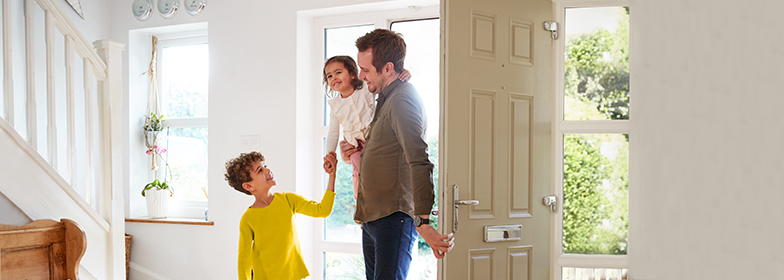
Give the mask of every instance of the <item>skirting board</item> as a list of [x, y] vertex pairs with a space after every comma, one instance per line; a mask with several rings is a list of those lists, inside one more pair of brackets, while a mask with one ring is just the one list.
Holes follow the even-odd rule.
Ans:
[[172, 280], [168, 278], [158, 274], [142, 266], [131, 261], [129, 264], [130, 268], [130, 274], [134, 277], [129, 277], [135, 280], [144, 280], [148, 279], [159, 280]]

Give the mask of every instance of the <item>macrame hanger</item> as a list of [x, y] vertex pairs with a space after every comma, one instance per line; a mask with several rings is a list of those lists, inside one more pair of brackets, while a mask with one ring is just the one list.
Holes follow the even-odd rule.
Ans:
[[[145, 127], [152, 127], [152, 114], [159, 117], [161, 111], [158, 96], [158, 92], [156, 74], [156, 58], [158, 38], [156, 36], [152, 36], [152, 54], [148, 69], [143, 75], [149, 75], [150, 79], [150, 87], [148, 96], [147, 109], [145, 117]], [[151, 155], [152, 159], [151, 170], [153, 171], [158, 169], [156, 158], [157, 152], [158, 152], [157, 141], [159, 131], [144, 131], [145, 143], [148, 149], [147, 153]]]

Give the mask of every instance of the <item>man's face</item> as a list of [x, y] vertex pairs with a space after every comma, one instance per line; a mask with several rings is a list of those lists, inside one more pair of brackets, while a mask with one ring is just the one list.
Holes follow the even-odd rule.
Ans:
[[373, 57], [372, 48], [369, 48], [362, 52], [358, 52], [357, 61], [358, 59], [358, 65], [360, 69], [359, 74], [359, 78], [366, 81], [369, 91], [373, 93], [380, 93], [382, 89], [386, 86], [384, 76], [380, 73], [378, 73], [377, 69], [372, 65]]

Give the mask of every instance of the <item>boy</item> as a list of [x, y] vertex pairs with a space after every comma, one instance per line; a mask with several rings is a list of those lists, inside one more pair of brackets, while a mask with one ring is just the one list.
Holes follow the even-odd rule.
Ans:
[[299, 213], [314, 217], [327, 217], [331, 213], [334, 200], [335, 168], [337, 164], [336, 154], [333, 152], [324, 157], [324, 169], [329, 175], [328, 186], [321, 202], [311, 201], [293, 193], [274, 193], [270, 190], [276, 183], [273, 173], [265, 164], [263, 155], [255, 151], [248, 153], [243, 153], [238, 157], [227, 162], [225, 178], [232, 187], [238, 191], [255, 197], [255, 201], [246, 211], [240, 221], [240, 234], [238, 258], [238, 274], [240, 280], [257, 279], [302, 279], [310, 275], [302, 258], [294, 221], [294, 214]]

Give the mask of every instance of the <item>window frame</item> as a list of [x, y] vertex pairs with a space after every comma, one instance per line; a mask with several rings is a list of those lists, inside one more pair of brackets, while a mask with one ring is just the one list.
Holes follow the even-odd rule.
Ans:
[[[635, 115], [631, 103], [633, 96], [629, 97], [630, 101], [629, 120], [564, 120], [565, 49], [565, 31], [566, 9], [575, 8], [610, 7], [631, 7], [631, 1], [627, 0], [554, 0], [554, 7], [555, 21], [561, 25], [559, 32], [561, 36], [555, 43], [554, 57], [555, 77], [555, 93], [553, 123], [554, 158], [553, 162], [554, 178], [553, 192], [560, 200], [559, 206], [563, 205], [564, 152], [563, 148], [565, 135], [572, 134], [629, 134], [629, 178], [628, 194], [629, 200], [628, 219], [629, 223], [627, 249], [627, 255], [604, 255], [566, 254], [562, 253], [563, 231], [563, 207], [559, 207], [560, 213], [554, 215], [552, 227], [553, 242], [551, 252], [551, 279], [559, 280], [563, 278], [562, 273], [564, 267], [593, 268], [629, 269], [629, 254], [636, 249], [633, 242], [637, 235], [634, 202], [640, 190], [635, 181], [635, 161], [637, 137], [634, 131]], [[634, 60], [634, 46], [631, 31], [633, 9], [630, 9], [630, 24], [629, 60], [630, 74], [634, 71], [633, 66]], [[633, 87], [633, 75], [630, 75], [630, 92]]]
[[[166, 33], [156, 34], [158, 41], [156, 52], [157, 56], [156, 70], [158, 74], [156, 78], [159, 86], [159, 91], [158, 100], [162, 108], [166, 102], [166, 94], [161, 91], [164, 84], [166, 71], [164, 62], [166, 58], [163, 54], [163, 48], [168, 47], [185, 46], [189, 45], [208, 44], [207, 28], [202, 29], [179, 32]], [[177, 199], [175, 195], [170, 201], [169, 206], [169, 216], [173, 217], [205, 219], [206, 211], [210, 199], [199, 200], [187, 199]], [[207, 133], [209, 136], [208, 117], [172, 118], [165, 118], [164, 128], [190, 128], [203, 127], [207, 129]], [[163, 168], [157, 170], [155, 174], [157, 178], [163, 177]], [[165, 116], [167, 112], [163, 112]]]
[[[324, 43], [325, 39], [325, 29], [365, 25], [373, 24], [375, 28], [390, 29], [392, 23], [396, 22], [440, 18], [439, 5], [432, 6], [384, 11], [371, 11], [348, 14], [338, 14], [316, 17], [313, 22], [313, 39], [312, 56], [314, 61], [312, 65], [312, 76], [314, 92], [312, 96], [316, 103], [314, 107], [318, 110], [315, 115], [314, 126], [313, 150], [318, 151], [323, 151], [329, 125], [326, 121], [328, 112], [324, 97], [321, 72], [325, 57], [326, 47]], [[355, 243], [324, 240], [325, 233], [324, 228], [325, 219], [313, 219], [314, 227], [313, 243], [315, 248], [313, 252], [313, 278], [322, 280], [324, 276], [324, 267], [323, 258], [327, 253], [357, 254], [362, 255], [361, 242]], [[317, 186], [324, 186], [326, 177], [321, 169], [316, 169], [312, 175]], [[323, 190], [319, 187], [318, 191], [314, 191], [314, 195], [319, 195]]]

